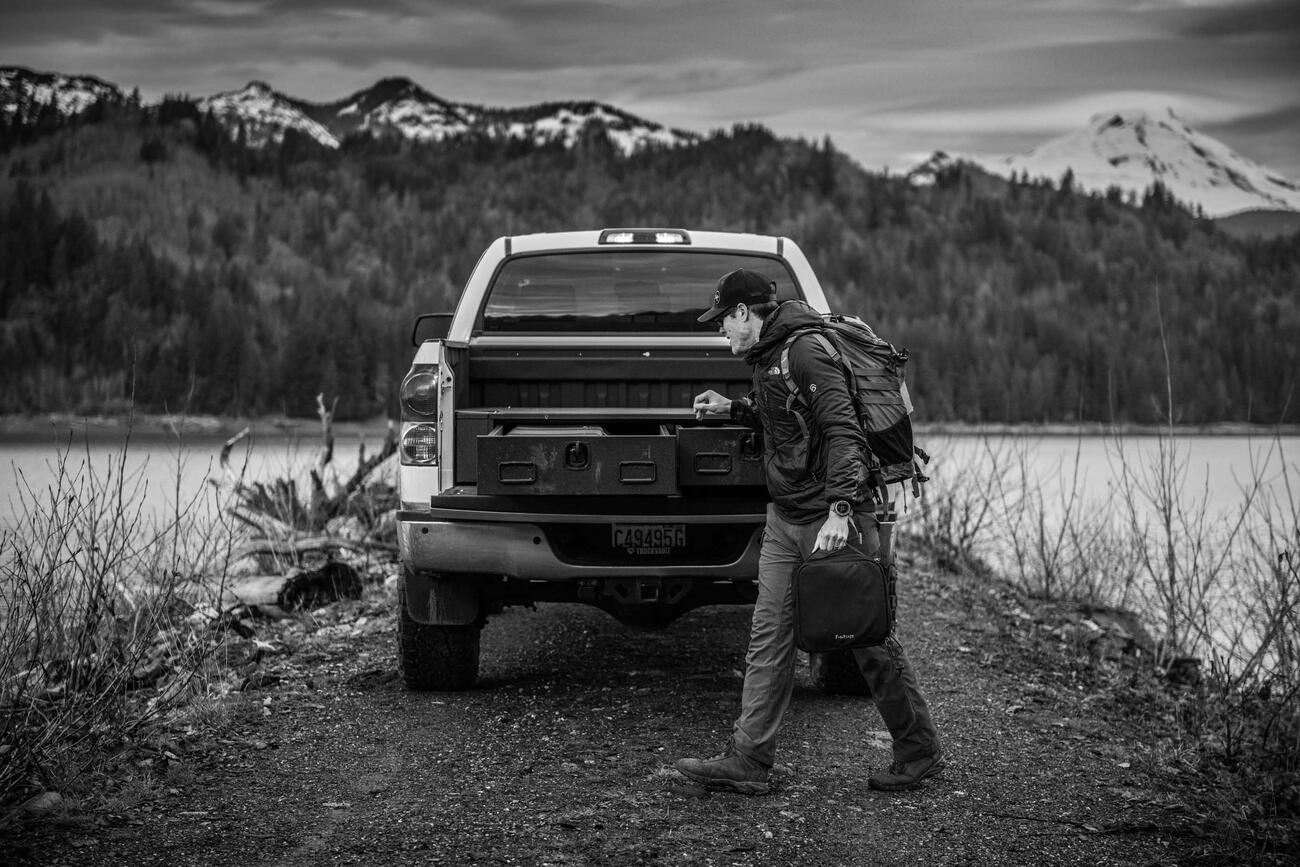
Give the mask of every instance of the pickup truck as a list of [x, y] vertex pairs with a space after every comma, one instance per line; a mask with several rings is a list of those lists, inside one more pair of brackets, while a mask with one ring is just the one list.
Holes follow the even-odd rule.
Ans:
[[828, 310], [823, 291], [802, 251], [788, 238], [739, 233], [636, 228], [516, 235], [491, 242], [468, 278], [454, 313], [420, 316], [411, 337], [417, 351], [401, 386], [398, 659], [403, 680], [410, 689], [454, 690], [472, 687], [478, 675], [481, 631], [487, 617], [506, 606], [553, 602], [593, 604], [635, 628], [660, 628], [699, 605], [752, 603], [766, 503], [760, 432], [727, 423], [694, 419], [693, 396], [707, 389], [738, 396], [750, 390], [750, 370], [713, 326], [697, 323], [721, 275], [740, 267], [760, 272], [775, 282], [778, 300], [802, 299], [821, 312]]

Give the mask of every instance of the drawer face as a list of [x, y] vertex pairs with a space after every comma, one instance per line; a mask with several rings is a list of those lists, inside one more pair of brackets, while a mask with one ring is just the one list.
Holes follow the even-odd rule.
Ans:
[[716, 427], [679, 427], [677, 431], [677, 481], [681, 487], [702, 486], [729, 486], [746, 485], [761, 486], [765, 484], [762, 456], [762, 438], [760, 433], [749, 428], [737, 426]]
[[676, 493], [677, 487], [676, 440], [669, 434], [632, 436], [590, 435], [570, 431], [551, 434], [487, 435], [477, 437], [478, 455], [478, 489], [482, 494], [661, 495]]

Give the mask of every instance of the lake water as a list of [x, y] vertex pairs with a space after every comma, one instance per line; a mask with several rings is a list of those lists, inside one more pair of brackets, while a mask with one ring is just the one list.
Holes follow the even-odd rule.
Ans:
[[979, 477], [996, 464], [1017, 480], [1023, 478], [1038, 487], [1049, 513], [1064, 505], [1063, 499], [1075, 494], [1081, 507], [1102, 507], [1116, 496], [1143, 499], [1143, 489], [1150, 486], [1152, 468], [1165, 463], [1180, 476], [1180, 500], [1189, 507], [1204, 507], [1212, 517], [1228, 517], [1239, 513], [1251, 497], [1263, 493], [1286, 498], [1286, 469], [1290, 474], [1290, 485], [1300, 485], [1300, 436], [1178, 435], [1171, 438], [1152, 435], [1126, 435], [1121, 438], [1100, 435], [964, 434], [917, 437], [935, 459], [926, 470], [938, 488], [958, 482], [963, 476]]
[[[933, 436], [923, 442], [935, 458], [926, 470], [932, 476], [930, 509], [949, 495], [968, 511], [988, 505], [986, 524], [992, 525], [980, 555], [1005, 572], [1010, 557], [1023, 553], [1026, 533], [1046, 537], [1061, 525], [1153, 540], [1173, 535], [1190, 547], [1201, 537], [1214, 546], [1246, 541], [1248, 534], [1279, 536], [1294, 548], [1300, 486], [1300, 436], [1154, 435], [1041, 435]], [[916, 507], [903, 520], [921, 520]], [[1160, 527], [1167, 516], [1172, 530]]]
[[[294, 480], [303, 498], [310, 489], [310, 473], [322, 455], [319, 429], [306, 424], [302, 433], [274, 430], [245, 437], [231, 447], [225, 467], [219, 461], [228, 436], [209, 433], [178, 435], [152, 431], [124, 433], [114, 431], [70, 432], [68, 428], [52, 429], [49, 434], [11, 434], [0, 436], [0, 527], [17, 527], [34, 506], [42, 507], [56, 490], [119, 489], [131, 501], [140, 503], [144, 521], [166, 522], [178, 511], [212, 511], [230, 500], [221, 494], [238, 481], [248, 483], [283, 478]], [[333, 457], [323, 473], [324, 481], [346, 480], [357, 468], [362, 445], [370, 456], [382, 449], [385, 430], [380, 428], [335, 435]]]
[[[1300, 437], [1182, 435], [1170, 440], [1152, 436], [1127, 436], [1120, 440], [1098, 435], [976, 434], [918, 434], [918, 441], [934, 458], [925, 470], [932, 478], [931, 493], [965, 483], [990, 488], [990, 474], [996, 468], [1009, 488], [1026, 479], [1039, 491], [1045, 508], [1051, 513], [1067, 507], [1071, 493], [1086, 507], [1103, 508], [1114, 494], [1132, 493], [1164, 450], [1170, 450], [1182, 477], [1181, 495], [1185, 503], [1204, 506], [1213, 516], [1234, 516], [1260, 488], [1273, 497], [1287, 498], [1285, 467], [1290, 469], [1290, 485], [1300, 484]], [[146, 512], [163, 516], [205, 494], [212, 482], [229, 481], [242, 473], [245, 482], [290, 477], [303, 487], [320, 454], [320, 436], [310, 426], [302, 433], [265, 432], [247, 437], [232, 448], [227, 468], [218, 461], [227, 437], [208, 434], [177, 436], [151, 432], [80, 434], [52, 429], [48, 435], [0, 435], [0, 525], [14, 526], [34, 497], [48, 496], [62, 468], [69, 477], [90, 474], [101, 480], [122, 478], [146, 503]], [[382, 445], [385, 431], [379, 427], [336, 436], [331, 472], [344, 479], [356, 469], [360, 446], [373, 455]]]
[[[933, 478], [926, 491], [930, 502], [956, 489], [968, 498], [993, 497], [999, 512], [1024, 504], [1023, 491], [1030, 491], [1036, 507], [1051, 521], [1106, 509], [1120, 517], [1119, 503], [1132, 503], [1139, 510], [1151, 508], [1156, 469], [1165, 466], [1177, 472], [1177, 494], [1183, 506], [1219, 521], [1232, 521], [1244, 511], [1257, 511], [1261, 501], [1278, 511], [1292, 510], [1300, 481], [1300, 437], [1182, 435], [1171, 438], [1131, 435], [1118, 439], [1098, 435], [980, 434], [918, 434], [918, 441], [934, 458], [925, 471]], [[177, 512], [219, 509], [222, 489], [241, 478], [246, 482], [293, 478], [304, 498], [309, 488], [309, 472], [321, 455], [319, 430], [307, 423], [300, 431], [257, 433], [236, 443], [224, 468], [219, 461], [226, 436], [213, 433], [178, 436], [157, 431], [114, 432], [76, 433], [52, 427], [47, 435], [0, 435], [0, 526], [16, 527], [35, 504], [47, 502], [63, 472], [65, 490], [74, 485], [116, 486], [118, 478], [130, 499], [140, 501], [143, 519], [165, 521]], [[381, 448], [385, 432], [379, 425], [336, 435], [333, 458], [325, 473], [326, 480], [344, 480], [356, 469], [361, 446], [371, 455]], [[916, 502], [904, 502], [901, 519], [905, 525], [920, 519]]]

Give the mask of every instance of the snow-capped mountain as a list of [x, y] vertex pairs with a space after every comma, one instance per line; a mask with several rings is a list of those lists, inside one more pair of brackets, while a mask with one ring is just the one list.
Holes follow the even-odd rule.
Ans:
[[568, 147], [575, 146], [590, 130], [601, 129], [625, 155], [650, 144], [673, 147], [697, 142], [700, 137], [696, 134], [678, 130], [672, 130], [601, 103], [586, 101], [582, 102], [548, 103], [527, 108], [487, 113], [484, 119], [490, 132], [495, 135], [530, 140], [539, 144], [558, 142]]
[[25, 67], [5, 66], [0, 68], [0, 116], [7, 120], [16, 115], [23, 118], [33, 118], [42, 106], [52, 105], [61, 115], [72, 115], [82, 112], [101, 99], [119, 101], [123, 99], [122, 91], [116, 86], [89, 75], [70, 75], [36, 72]]
[[406, 78], [385, 78], [368, 89], [360, 91], [341, 101], [307, 109], [313, 118], [343, 134], [358, 131], [367, 131], [380, 134], [393, 133], [418, 141], [439, 141], [448, 137], [469, 132], [472, 127], [472, 118], [464, 109], [439, 98]]
[[[601, 130], [626, 155], [646, 146], [680, 146], [699, 141], [699, 134], [668, 128], [604, 104], [589, 101], [552, 103], [520, 108], [492, 108], [446, 101], [406, 78], [384, 78], [371, 87], [334, 102], [312, 103], [278, 92], [265, 82], [253, 81], [242, 89], [197, 99], [198, 108], [220, 118], [235, 137], [241, 128], [247, 144], [255, 147], [280, 139], [291, 128], [333, 149], [349, 134], [397, 135], [417, 142], [438, 141], [459, 135], [476, 134], [574, 146], [594, 130]], [[122, 99], [120, 88], [91, 77], [41, 73], [18, 67], [0, 67], [0, 111], [6, 118], [21, 110], [27, 118], [43, 105], [53, 103], [61, 114], [73, 115], [90, 106], [101, 94]]]
[[258, 147], [270, 141], [280, 141], [288, 129], [294, 129], [331, 148], [339, 147], [339, 139], [325, 126], [308, 116], [303, 105], [277, 92], [264, 82], [252, 81], [241, 90], [223, 93], [199, 100], [198, 106], [201, 111], [210, 111], [234, 131], [242, 125], [248, 145]]
[[983, 164], [986, 169], [1003, 176], [1026, 171], [1031, 178], [1046, 177], [1058, 182], [1068, 167], [1072, 171], [1078, 188], [1101, 192], [1112, 186], [1140, 195], [1159, 180], [1175, 199], [1193, 206], [1200, 206], [1208, 217], [1218, 217], [1246, 210], [1267, 209], [1300, 211], [1300, 185], [1235, 152], [1220, 141], [1194, 130], [1170, 110], [1164, 112], [1128, 111], [1094, 115], [1084, 129], [1056, 138], [1026, 153]]
[[233, 129], [242, 123], [251, 145], [282, 138], [286, 129], [297, 129], [329, 147], [337, 147], [346, 135], [364, 131], [376, 135], [396, 135], [416, 141], [439, 141], [459, 135], [477, 133], [496, 138], [517, 138], [541, 144], [556, 142], [572, 147], [592, 129], [601, 129], [625, 154], [652, 144], [674, 146], [699, 140], [695, 134], [669, 129], [609, 106], [592, 102], [553, 103], [517, 109], [494, 109], [445, 101], [406, 78], [388, 78], [337, 102], [319, 104], [307, 103], [276, 92], [262, 82], [252, 82], [242, 90], [200, 100], [200, 109], [210, 109]]

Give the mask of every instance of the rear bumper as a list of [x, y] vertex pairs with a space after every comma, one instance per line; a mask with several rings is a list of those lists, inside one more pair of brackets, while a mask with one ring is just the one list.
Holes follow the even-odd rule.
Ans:
[[[694, 515], [547, 514], [543, 521], [536, 514], [443, 509], [399, 512], [399, 546], [403, 563], [413, 570], [534, 581], [565, 581], [612, 578], [687, 578], [704, 581], [731, 581], [755, 579], [765, 515], [758, 513]], [[685, 523], [687, 534], [727, 533], [741, 542], [732, 546], [732, 552], [707, 564], [682, 558], [627, 558], [617, 563], [579, 562], [585, 559], [563, 551], [557, 540], [562, 527], [589, 525], [597, 538], [605, 526], [620, 523]]]

